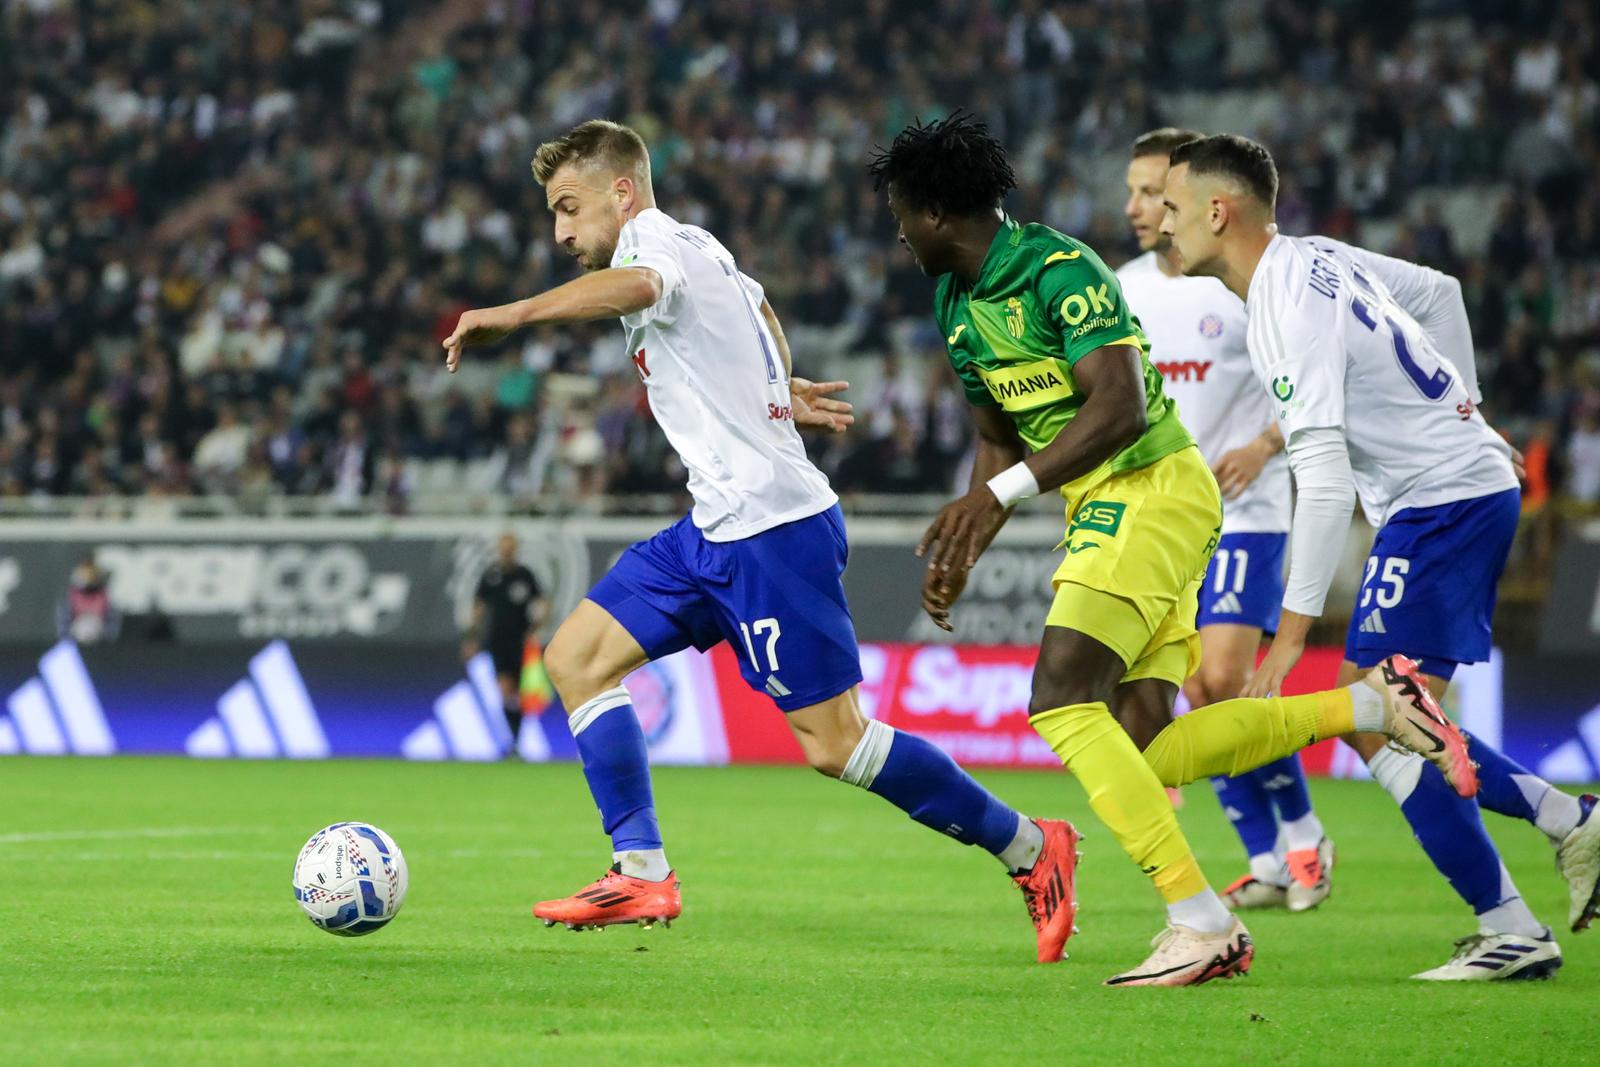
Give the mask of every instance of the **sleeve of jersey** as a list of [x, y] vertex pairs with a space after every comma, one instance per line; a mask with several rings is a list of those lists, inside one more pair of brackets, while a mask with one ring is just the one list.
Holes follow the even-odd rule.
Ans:
[[1126, 303], [1117, 277], [1098, 260], [1080, 250], [1062, 250], [1042, 254], [1043, 261], [1038, 269], [1037, 292], [1042, 302], [1044, 315], [1061, 333], [1063, 356], [1071, 366], [1088, 353], [1107, 345], [1123, 343], [1140, 346], [1140, 332]]
[[1354, 499], [1353, 477], [1344, 434], [1333, 428], [1299, 430], [1288, 439], [1287, 450], [1297, 489], [1290, 544], [1290, 565], [1283, 603], [1285, 610], [1319, 618], [1342, 555], [1342, 550], [1349, 528]]
[[1344, 356], [1339, 341], [1339, 304], [1302, 284], [1297, 305], [1286, 294], [1271, 294], [1289, 305], [1281, 308], [1270, 297], [1260, 312], [1261, 320], [1252, 324], [1249, 341], [1257, 372], [1267, 389], [1281, 430], [1288, 441], [1298, 431], [1319, 428], [1342, 428], [1345, 424]]
[[1474, 404], [1482, 401], [1475, 364], [1475, 350], [1467, 311], [1459, 280], [1434, 269], [1351, 246], [1343, 246], [1360, 266], [1376, 275], [1397, 301], [1417, 322], [1438, 350], [1455, 368]]
[[655, 271], [661, 280], [661, 295], [654, 305], [624, 318], [625, 322], [633, 326], [639, 326], [655, 321], [666, 323], [671, 321], [674, 296], [684, 285], [684, 272], [679, 258], [681, 251], [671, 237], [631, 223], [624, 226], [611, 265], [618, 268], [643, 267]]

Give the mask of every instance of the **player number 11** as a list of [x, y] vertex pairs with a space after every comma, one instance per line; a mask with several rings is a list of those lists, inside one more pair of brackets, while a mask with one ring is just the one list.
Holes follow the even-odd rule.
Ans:
[[770, 617], [754, 621], [749, 625], [740, 621], [740, 626], [749, 659], [753, 667], [758, 671], [763, 669], [757, 658], [754, 637], [759, 637], [765, 630], [767, 634], [765, 650], [768, 663], [765, 669], [770, 672], [776, 672], [780, 669], [776, 649], [781, 630], [778, 620]]

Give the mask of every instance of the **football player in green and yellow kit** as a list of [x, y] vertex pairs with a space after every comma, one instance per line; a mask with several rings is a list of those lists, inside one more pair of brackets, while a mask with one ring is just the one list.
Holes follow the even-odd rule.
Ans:
[[1113, 716], [1157, 701], [1168, 716], [1179, 687], [1198, 665], [1197, 589], [1218, 539], [1223, 506], [1217, 485], [1150, 361], [1148, 341], [1123, 299], [1116, 276], [1087, 245], [1043, 225], [1016, 223], [1000, 205], [1016, 181], [1003, 148], [981, 123], [958, 112], [943, 121], [907, 127], [869, 168], [901, 228], [899, 236], [927, 275], [938, 279], [934, 313], [974, 412], [980, 442], [970, 492], [942, 509], [917, 548], [929, 561], [922, 592], [924, 608], [944, 628], [969, 571], [1021, 498], [1058, 488], [1066, 501], [1067, 531], [1033, 681], [1029, 720], [1084, 786], [1092, 807], [1167, 902], [1168, 924], [1145, 963], [1108, 981], [1115, 985], [1187, 985], [1246, 972], [1254, 955], [1250, 936], [1208, 885], [1183, 835], [1165, 790], [1211, 774], [1239, 774], [1318, 740], [1357, 730], [1381, 732], [1435, 761], [1464, 796], [1477, 788], [1464, 743], [1403, 657], [1391, 658], [1354, 686], [1306, 696], [1227, 700], [1175, 720], [1141, 753]]

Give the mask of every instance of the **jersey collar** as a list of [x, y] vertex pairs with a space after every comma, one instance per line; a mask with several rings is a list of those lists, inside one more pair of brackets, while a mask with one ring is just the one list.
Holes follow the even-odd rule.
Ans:
[[1008, 215], [1003, 215], [1001, 225], [990, 245], [980, 269], [979, 276], [972, 288], [974, 292], [983, 287], [983, 283], [1000, 264], [1009, 257], [1021, 240], [1023, 233], [1021, 225]]

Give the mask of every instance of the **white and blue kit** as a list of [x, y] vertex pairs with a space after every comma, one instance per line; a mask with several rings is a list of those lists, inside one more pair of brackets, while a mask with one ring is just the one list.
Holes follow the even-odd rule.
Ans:
[[737, 652], [744, 679], [787, 711], [817, 703], [855, 686], [861, 679], [858, 650], [841, 580], [847, 557], [844, 526], [835, 495], [809, 458], [793, 421], [788, 373], [760, 309], [764, 298], [760, 285], [738, 270], [732, 254], [711, 234], [651, 207], [624, 225], [611, 266], [648, 267], [662, 278], [658, 303], [623, 319], [629, 355], [642, 379], [653, 414], [687, 469], [693, 512], [666, 530], [628, 549], [588, 595], [631, 633], [652, 660], [692, 646], [703, 650], [727, 639]]
[[1479, 400], [1470, 334], [1457, 282], [1443, 274], [1321, 237], [1276, 237], [1267, 246], [1248, 289], [1250, 355], [1261, 383], [1273, 398], [1299, 488], [1285, 607], [1300, 614], [1320, 615], [1347, 527], [1351, 490], [1378, 531], [1348, 635], [1347, 659], [1367, 667], [1398, 651], [1417, 659], [1428, 673], [1448, 678], [1458, 664], [1487, 658], [1497, 583], [1516, 528], [1520, 494], [1508, 447], [1477, 411]]
[[[1206, 461], [1212, 464], [1258, 437], [1274, 420], [1273, 408], [1254, 377], [1246, 342], [1245, 305], [1215, 278], [1166, 275], [1152, 251], [1128, 262], [1117, 273], [1127, 300], [1151, 344], [1151, 357]], [[1197, 627], [1233, 622], [1275, 633], [1284, 589], [1284, 563], [1290, 519], [1290, 473], [1285, 455], [1271, 456], [1258, 477], [1234, 499], [1224, 501], [1221, 537], [1200, 589]]]
[[[689, 472], [692, 514], [626, 550], [588, 596], [630, 633], [650, 659], [730, 641], [747, 683], [786, 711], [797, 711], [845, 693], [862, 680], [857, 643], [841, 580], [849, 552], [838, 499], [808, 457], [793, 420], [789, 373], [762, 312], [763, 292], [713, 235], [649, 207], [624, 224], [611, 266], [649, 268], [661, 278], [661, 295], [653, 306], [622, 318], [630, 356], [647, 389], [651, 410]], [[1043, 832], [982, 787], [933, 744], [875, 721], [868, 723], [840, 778], [886, 798], [919, 822], [1021, 868], [1034, 862]], [[570, 709], [569, 723], [620, 872], [659, 881], [667, 872], [648, 769], [648, 749], [625, 687], [617, 687]]]

